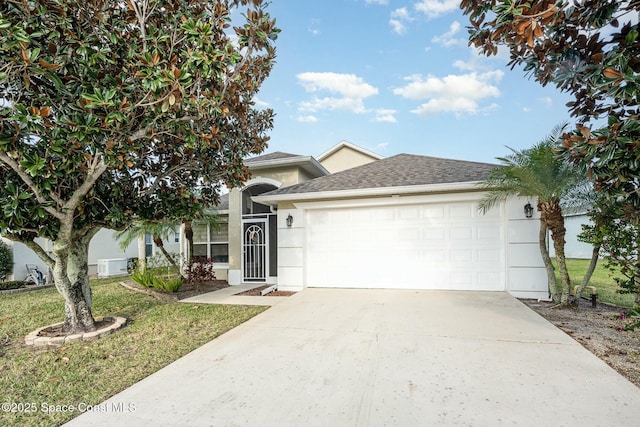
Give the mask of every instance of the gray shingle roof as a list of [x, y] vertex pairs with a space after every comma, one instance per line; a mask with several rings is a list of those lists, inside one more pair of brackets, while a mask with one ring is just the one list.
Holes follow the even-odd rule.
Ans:
[[282, 152], [274, 152], [259, 156], [254, 157], [244, 160], [244, 163], [249, 163], [260, 161], [264, 161], [280, 159], [299, 157], [303, 157], [302, 156], [294, 154]]
[[215, 210], [221, 211], [230, 209], [229, 208], [229, 193], [225, 193], [220, 196], [219, 203], [215, 206]]
[[295, 185], [278, 189], [263, 195], [294, 194], [333, 191], [362, 189], [436, 184], [470, 182], [483, 180], [496, 165], [484, 163], [405, 154], [401, 154], [383, 159], [364, 165]]

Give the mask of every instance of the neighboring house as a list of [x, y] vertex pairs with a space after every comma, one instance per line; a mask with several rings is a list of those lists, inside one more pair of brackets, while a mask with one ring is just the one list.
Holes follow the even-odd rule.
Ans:
[[[578, 236], [582, 231], [582, 225], [591, 223], [589, 217], [583, 213], [579, 213], [577, 214], [569, 214], [565, 216], [565, 226], [566, 230], [565, 241], [565, 255], [567, 258], [588, 259], [592, 258], [593, 247], [592, 245], [578, 240]], [[549, 249], [551, 257], [555, 257], [555, 251], [549, 236]]]
[[[114, 238], [115, 231], [107, 229], [102, 229], [92, 238], [89, 248], [89, 272], [90, 276], [96, 276], [98, 269], [98, 260], [109, 259], [138, 258], [138, 245], [135, 241], [128, 246], [124, 252], [120, 247], [120, 243]], [[2, 239], [13, 248], [14, 262], [14, 270], [10, 280], [21, 280], [27, 277], [27, 273], [26, 264], [35, 264], [44, 274], [49, 270], [44, 262], [30, 249], [23, 244]], [[181, 245], [179, 228], [176, 228], [177, 231], [166, 237], [164, 241], [166, 250], [171, 253], [179, 253]], [[153, 243], [150, 236], [146, 236], [145, 243], [146, 256], [151, 256], [158, 252], [158, 250]], [[39, 239], [35, 241], [46, 251], [51, 253], [51, 242], [45, 239]]]
[[[477, 203], [484, 193], [477, 185], [495, 165], [473, 162], [404, 154], [383, 158], [344, 141], [317, 158], [277, 152], [246, 160], [252, 176], [242, 189], [233, 189], [223, 199], [219, 212], [222, 224], [217, 230], [211, 226], [200, 226], [195, 241], [195, 255], [217, 258], [218, 277], [227, 279], [231, 285], [246, 283], [277, 283], [282, 290], [298, 290], [309, 287], [383, 288], [506, 291], [519, 297], [548, 298], [546, 273], [538, 249], [538, 220], [526, 218], [523, 212], [524, 199], [515, 199], [500, 205], [484, 215], [478, 212]], [[350, 160], [358, 165], [348, 169]]]

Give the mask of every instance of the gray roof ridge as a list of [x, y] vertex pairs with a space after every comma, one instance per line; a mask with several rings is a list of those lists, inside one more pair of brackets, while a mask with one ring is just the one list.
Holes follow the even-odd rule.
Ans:
[[[399, 154], [386, 158], [389, 159], [400, 155], [404, 155], [413, 157], [428, 158], [438, 160], [442, 160], [459, 162], [472, 163], [482, 165], [498, 166], [498, 164], [492, 163], [475, 161], [471, 160], [459, 159], [455, 159], [444, 157], [415, 154], [405, 153], [399, 153]], [[384, 160], [383, 158], [379, 160]]]

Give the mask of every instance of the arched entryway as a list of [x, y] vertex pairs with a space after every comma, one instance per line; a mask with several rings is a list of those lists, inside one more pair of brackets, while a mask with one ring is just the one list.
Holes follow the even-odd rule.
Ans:
[[269, 279], [277, 277], [277, 235], [276, 212], [271, 207], [253, 201], [252, 197], [266, 193], [279, 187], [278, 183], [272, 182], [252, 182], [245, 187], [242, 192], [242, 219], [241, 223], [242, 277], [242, 282], [262, 282], [267, 283]]

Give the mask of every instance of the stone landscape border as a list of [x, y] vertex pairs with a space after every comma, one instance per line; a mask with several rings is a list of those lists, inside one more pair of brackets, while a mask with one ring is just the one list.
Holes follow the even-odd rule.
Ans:
[[28, 334], [25, 338], [25, 345], [40, 349], [45, 348], [56, 348], [61, 346], [66, 343], [78, 341], [94, 341], [105, 336], [109, 335], [115, 331], [125, 326], [127, 321], [126, 318], [115, 316], [108, 316], [104, 317], [98, 317], [95, 319], [96, 323], [103, 321], [110, 323], [105, 327], [101, 328], [94, 331], [56, 337], [57, 336], [38, 336], [42, 331], [51, 328], [62, 325], [60, 323], [49, 325], [38, 329]]

